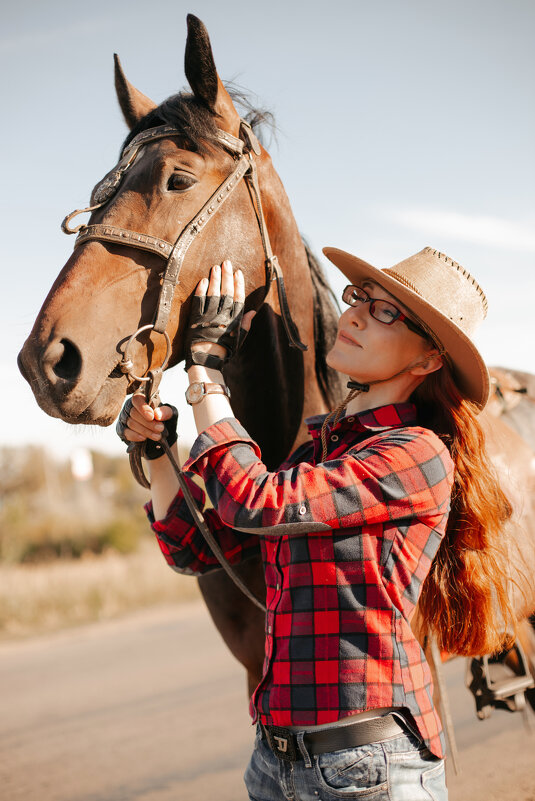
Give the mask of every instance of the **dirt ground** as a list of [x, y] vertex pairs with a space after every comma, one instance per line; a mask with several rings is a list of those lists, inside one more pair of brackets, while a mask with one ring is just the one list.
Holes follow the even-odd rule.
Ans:
[[[95, 624], [20, 642], [0, 645], [0, 798], [10, 801], [237, 801], [247, 799], [241, 778], [251, 750], [253, 731], [248, 717], [244, 672], [227, 652], [200, 602], [139, 613], [118, 621]], [[464, 660], [446, 666], [462, 773], [456, 777], [448, 766], [450, 801], [535, 801], [535, 734], [527, 732], [521, 715], [497, 710], [489, 721], [477, 721], [471, 696], [464, 687]], [[535, 715], [528, 716], [535, 729]]]

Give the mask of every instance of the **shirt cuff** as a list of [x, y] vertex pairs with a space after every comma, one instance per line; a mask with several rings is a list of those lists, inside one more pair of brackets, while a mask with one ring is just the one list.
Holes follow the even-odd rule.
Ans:
[[206, 463], [211, 451], [224, 445], [232, 445], [238, 443], [244, 443], [250, 445], [253, 449], [257, 458], [261, 458], [261, 449], [235, 417], [225, 418], [210, 426], [199, 435], [192, 446], [189, 458], [182, 468], [202, 477]]

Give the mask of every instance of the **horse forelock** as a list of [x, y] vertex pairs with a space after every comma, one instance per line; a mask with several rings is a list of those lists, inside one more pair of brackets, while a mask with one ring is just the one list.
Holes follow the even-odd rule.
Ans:
[[[122, 146], [122, 151], [136, 135], [148, 129], [162, 125], [173, 125], [184, 137], [188, 148], [203, 154], [215, 148], [223, 149], [217, 138], [218, 126], [218, 115], [209, 109], [192, 94], [187, 92], [180, 92], [169, 97], [144, 117], [131, 129]], [[262, 132], [267, 128], [273, 136], [275, 128], [273, 115], [269, 111], [253, 106], [248, 97], [246, 92], [238, 87], [226, 87], [233, 100], [240, 107], [244, 119], [249, 122], [255, 133], [262, 142]]]

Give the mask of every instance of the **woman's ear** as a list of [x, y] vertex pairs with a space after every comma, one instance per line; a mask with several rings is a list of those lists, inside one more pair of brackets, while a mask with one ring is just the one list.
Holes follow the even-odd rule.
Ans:
[[424, 376], [439, 370], [443, 365], [443, 355], [434, 347], [429, 353], [425, 355], [423, 359], [417, 362], [409, 372], [414, 375]]

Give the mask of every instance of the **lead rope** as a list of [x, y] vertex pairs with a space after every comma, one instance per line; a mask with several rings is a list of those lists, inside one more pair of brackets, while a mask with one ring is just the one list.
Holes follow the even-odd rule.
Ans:
[[[173, 468], [185, 501], [197, 527], [223, 569], [233, 582], [250, 601], [265, 613], [267, 608], [262, 602], [247, 586], [240, 577], [232, 568], [219, 545], [206, 524], [204, 516], [192, 494], [180, 465], [174, 456], [164, 436], [164, 432], [159, 443], [167, 456]], [[143, 448], [136, 447], [129, 453], [131, 470], [139, 484], [150, 489], [150, 484], [145, 475], [141, 460], [143, 453]]]
[[[357, 387], [352, 387], [344, 400], [332, 411], [325, 417], [321, 430], [322, 454], [321, 462], [326, 461], [328, 444], [327, 441], [327, 430], [330, 422], [334, 417], [333, 428], [337, 425], [341, 417], [344, 410], [351, 400], [369, 389], [369, 385], [364, 384]], [[347, 386], [350, 387], [351, 384], [355, 384], [358, 383], [349, 381]]]
[[[197, 527], [222, 567], [232, 581], [251, 602], [265, 613], [267, 609], [260, 599], [252, 592], [232, 568], [219, 545], [209, 529], [202, 512], [199, 508], [190, 490], [186, 479], [179, 463], [175, 458], [167, 441], [164, 429], [159, 443], [170, 461], [189, 510]], [[145, 474], [141, 460], [145, 449], [145, 443], [132, 443], [133, 447], [128, 449], [132, 473], [140, 485], [150, 489], [150, 483]], [[152, 408], [156, 408], [160, 405], [159, 386], [164, 369], [160, 368], [150, 372], [145, 387], [145, 397], [147, 402]]]
[[202, 513], [192, 495], [183, 472], [179, 464], [175, 458], [165, 438], [162, 438], [159, 442], [166, 454], [174, 470], [187, 505], [192, 516], [195, 524], [200, 531], [221, 566], [234, 583], [249, 600], [266, 614], [266, 607], [255, 594], [251, 591], [237, 574], [233, 570], [216, 540], [209, 529]]

